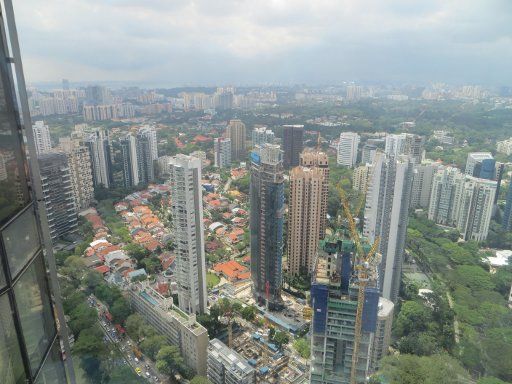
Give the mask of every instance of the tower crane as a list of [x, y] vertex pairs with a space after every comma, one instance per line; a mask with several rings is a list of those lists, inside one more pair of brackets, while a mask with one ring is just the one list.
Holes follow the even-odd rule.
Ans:
[[376, 239], [367, 253], [362, 245], [360, 235], [357, 229], [354, 217], [351, 212], [347, 197], [340, 184], [337, 188], [341, 201], [342, 205], [348, 224], [349, 234], [356, 247], [357, 259], [355, 263], [355, 268], [359, 284], [354, 334], [354, 341], [351, 370], [350, 384], [357, 384], [356, 377], [362, 331], [362, 318], [364, 307], [366, 290], [370, 277], [375, 276], [377, 266], [380, 262], [380, 255], [377, 253], [379, 244], [380, 238]]

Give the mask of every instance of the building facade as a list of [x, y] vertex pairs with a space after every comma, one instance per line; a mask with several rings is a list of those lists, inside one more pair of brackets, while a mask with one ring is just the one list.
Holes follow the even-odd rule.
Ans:
[[90, 154], [88, 148], [80, 143], [80, 141], [68, 138], [59, 138], [59, 150], [66, 154], [70, 171], [73, 194], [77, 210], [79, 211], [89, 208], [94, 198], [94, 186]]
[[[310, 384], [337, 384], [366, 383], [370, 372], [371, 355], [374, 338], [377, 327], [377, 317], [379, 296], [376, 275], [370, 276], [365, 293], [365, 300], [362, 317], [361, 334], [356, 362], [354, 358], [356, 317], [359, 297], [359, 283], [355, 267], [360, 262], [357, 257], [353, 241], [334, 238], [323, 242], [317, 260], [311, 288], [312, 317], [311, 326], [311, 359]], [[354, 377], [352, 377], [352, 369], [355, 363]]]
[[357, 161], [359, 142], [360, 144], [360, 137], [357, 133], [351, 132], [342, 132], [339, 139], [337, 151], [337, 164], [349, 167], [354, 167]]
[[231, 120], [226, 128], [225, 137], [231, 139], [231, 160], [235, 162], [244, 161], [246, 154], [246, 126], [241, 120], [237, 119]]
[[409, 157], [400, 157], [396, 158], [378, 153], [374, 163], [367, 195], [364, 217], [364, 235], [372, 242], [379, 238], [379, 252], [382, 256], [382, 261], [379, 270], [379, 279], [380, 289], [383, 297], [394, 302], [397, 300], [401, 279], [401, 274], [404, 255], [407, 230], [408, 214], [411, 196], [413, 168], [412, 163]]
[[329, 178], [330, 176], [328, 155], [324, 152], [316, 150], [306, 150], [301, 153], [299, 160], [299, 164], [301, 167], [314, 168], [319, 168], [323, 175], [322, 193], [320, 215], [321, 216], [320, 223], [320, 228], [319, 235], [320, 239], [324, 239], [327, 225], [327, 205], [329, 194]]
[[252, 143], [253, 147], [258, 146], [262, 146], [266, 143], [274, 144], [275, 136], [274, 132], [266, 127], [257, 127], [253, 129], [252, 134]]
[[502, 225], [504, 229], [508, 231], [512, 230], [512, 182], [510, 182], [508, 188], [506, 199], [506, 202]]
[[137, 145], [136, 138], [130, 133], [124, 137], [119, 140], [121, 150], [123, 165], [123, 179], [125, 188], [130, 188], [135, 186], [139, 184], [139, 168], [137, 152]]
[[294, 167], [299, 165], [299, 160], [300, 154], [303, 150], [303, 143], [304, 125], [283, 125], [283, 140], [282, 142], [284, 155], [283, 162], [283, 166], [287, 169]]
[[418, 135], [406, 133], [401, 133], [399, 134], [387, 134], [385, 140], [385, 148], [384, 152], [391, 157], [397, 157], [404, 155], [411, 157], [413, 162], [416, 164], [420, 164], [423, 159], [424, 147], [424, 138]]
[[231, 138], [224, 138], [214, 138], [214, 166], [220, 168], [227, 168], [231, 166]]
[[365, 144], [362, 149], [361, 162], [362, 165], [368, 164], [372, 164], [373, 162], [378, 149], [378, 147], [374, 145], [369, 144]]
[[377, 319], [377, 323], [371, 351], [371, 361], [370, 368], [372, 372], [377, 372], [380, 367], [380, 360], [387, 355], [391, 343], [392, 329], [394, 310], [394, 303], [382, 297], [379, 300]]
[[43, 121], [36, 121], [32, 127], [33, 132], [36, 146], [37, 155], [38, 155], [50, 152], [52, 148], [50, 135], [49, 128]]
[[371, 164], [366, 164], [358, 167], [354, 169], [352, 181], [352, 185], [353, 189], [362, 193], [366, 193], [369, 181], [371, 176], [372, 166]]
[[108, 131], [97, 129], [91, 133], [87, 134], [84, 143], [89, 150], [91, 160], [93, 175], [94, 188], [101, 186], [108, 189], [113, 185], [112, 161], [111, 146], [108, 134]]
[[[71, 355], [61, 350], [60, 342], [69, 347], [65, 326], [57, 328], [57, 323], [65, 324], [58, 285], [56, 271], [44, 208], [39, 202], [42, 198], [35, 140], [32, 130], [18, 42], [17, 43], [12, 3], [2, 1], [0, 20], [0, 85], [0, 114], [2, 121], [0, 128], [0, 152], [6, 169], [0, 181], [0, 372], [1, 382], [6, 384], [29, 383], [46, 383], [65, 384], [69, 381], [74, 382]], [[69, 374], [67, 379], [62, 354], [67, 355]], [[24, 144], [23, 133], [28, 140]], [[30, 153], [30, 164], [26, 152]], [[16, 74], [16, 83], [12, 73]]]
[[290, 172], [290, 182], [289, 203], [287, 241], [287, 253], [288, 273], [292, 275], [310, 275], [313, 270], [320, 236], [320, 232], [324, 178], [324, 174], [320, 168], [313, 167], [309, 168], [300, 166], [293, 168]]
[[212, 339], [209, 343], [208, 349], [207, 372], [207, 378], [214, 384], [256, 384], [256, 372], [241, 355], [236, 352], [217, 339]]
[[139, 183], [147, 184], [155, 180], [155, 162], [158, 158], [157, 140], [155, 128], [146, 125], [140, 128], [137, 134], [136, 143], [136, 149], [138, 169]]
[[441, 165], [433, 162], [422, 162], [424, 163], [414, 165], [413, 176], [413, 180], [411, 200], [411, 209], [428, 209], [430, 202], [430, 197], [432, 189], [434, 176]]
[[52, 239], [56, 239], [68, 233], [76, 231], [78, 227], [77, 210], [74, 198], [73, 188], [70, 169], [68, 162], [67, 157], [64, 153], [49, 153], [38, 156], [38, 158], [41, 181], [45, 206], [47, 212], [49, 229]]
[[172, 298], [165, 298], [149, 286], [147, 282], [132, 283], [128, 289], [128, 293], [131, 306], [152, 326], [162, 335], [166, 337], [167, 341], [172, 345], [178, 347], [186, 365], [199, 375], [205, 376], [207, 372], [207, 360], [208, 336], [207, 330], [197, 322], [195, 314], [187, 314], [183, 312], [172, 303]]
[[251, 277], [253, 281], [253, 290], [256, 301], [262, 304], [266, 303], [270, 308], [280, 305], [281, 299], [280, 295], [281, 291], [282, 271], [283, 241], [284, 211], [284, 179], [282, 157], [282, 152], [278, 145], [266, 144], [262, 147], [251, 152], [250, 201], [250, 228], [251, 236], [250, 240], [251, 256]]
[[173, 228], [175, 241], [175, 250], [177, 267], [175, 273], [178, 287], [179, 308], [188, 313], [205, 314], [207, 307], [206, 272], [204, 245], [204, 233], [201, 176], [201, 160], [194, 157], [178, 154], [170, 161], [170, 176], [172, 203], [171, 207]]

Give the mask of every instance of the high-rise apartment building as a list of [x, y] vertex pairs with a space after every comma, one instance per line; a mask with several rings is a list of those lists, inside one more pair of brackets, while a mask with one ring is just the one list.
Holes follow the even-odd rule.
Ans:
[[256, 146], [262, 146], [266, 143], [268, 143], [273, 144], [275, 139], [275, 135], [273, 131], [264, 126], [262, 127], [255, 127], [252, 132], [252, 143], [253, 147]]
[[[57, 281], [57, 277], [44, 206], [37, 203], [43, 199], [39, 177], [35, 138], [32, 130], [14, 17], [12, 2], [1, 1], [0, 31], [0, 114], [2, 121], [0, 128], [0, 152], [5, 168], [0, 184], [0, 291], [0, 381], [5, 384], [28, 383], [44, 383], [67, 384], [67, 380], [62, 357], [65, 353], [61, 350], [60, 342], [69, 347], [65, 327], [57, 328], [57, 323], [65, 324]], [[75, 382], [69, 348], [66, 353], [71, 382]], [[31, 160], [28, 164], [27, 153], [23, 139], [23, 132], [26, 136]], [[12, 75], [16, 73], [16, 83]]]
[[324, 239], [327, 225], [327, 205], [329, 193], [329, 178], [330, 176], [328, 155], [324, 152], [316, 150], [305, 150], [300, 154], [299, 163], [300, 167], [314, 168], [318, 168], [322, 171], [323, 175], [322, 193], [320, 214], [321, 218], [319, 235], [320, 239]]
[[[337, 384], [366, 383], [369, 376], [374, 336], [377, 329], [377, 320], [379, 293], [376, 273], [370, 275], [365, 292], [361, 326], [361, 335], [358, 345], [357, 359], [354, 359], [356, 318], [359, 295], [359, 281], [356, 267], [360, 262], [353, 242], [348, 240], [334, 238], [323, 242], [317, 260], [312, 282], [311, 293], [312, 312], [313, 316], [311, 324], [311, 359], [310, 384]], [[352, 377], [352, 369], [355, 363], [354, 377]]]
[[355, 101], [360, 99], [362, 96], [362, 88], [361, 86], [353, 85], [348, 85], [346, 88], [346, 99], [351, 101]]
[[158, 154], [156, 132], [154, 127], [146, 125], [139, 129], [136, 139], [136, 146], [137, 162], [139, 169], [138, 171], [139, 183], [147, 184], [154, 181], [155, 177], [155, 162], [158, 158]]
[[246, 126], [241, 120], [237, 119], [231, 120], [226, 128], [225, 137], [231, 139], [231, 160], [234, 162], [244, 161], [246, 154]]
[[505, 211], [504, 212], [502, 225], [504, 229], [508, 231], [512, 230], [512, 180], [509, 184], [506, 199]]
[[68, 137], [59, 139], [59, 151], [60, 151], [66, 154], [70, 171], [73, 194], [77, 210], [80, 211], [88, 208], [91, 204], [94, 198], [94, 187], [90, 154], [88, 148], [80, 143], [80, 141]]
[[77, 230], [78, 225], [76, 204], [75, 203], [70, 169], [66, 154], [62, 153], [48, 153], [39, 156], [38, 159], [44, 201], [47, 213], [49, 229], [52, 239], [56, 239], [67, 233]]
[[304, 125], [283, 125], [283, 140], [282, 142], [284, 154], [283, 162], [283, 166], [287, 169], [294, 167], [299, 165], [299, 160], [300, 154], [303, 150], [303, 143]]
[[[257, 302], [266, 303], [271, 308], [279, 305], [281, 301], [280, 297], [282, 276], [283, 237], [284, 215], [284, 181], [282, 153], [278, 145], [266, 144], [262, 147], [255, 149], [251, 154], [250, 198], [251, 260], [251, 275], [253, 282], [253, 291]], [[267, 302], [267, 291], [269, 296]]]
[[380, 361], [387, 354], [391, 343], [392, 327], [394, 311], [394, 303], [380, 296], [378, 307], [377, 322], [371, 352], [371, 361], [370, 368], [372, 372], [377, 372], [380, 367]]
[[410, 204], [413, 175], [413, 167], [410, 157], [392, 157], [379, 153], [376, 157], [368, 190], [364, 218], [364, 235], [372, 242], [379, 238], [379, 251], [382, 256], [382, 260], [379, 270], [379, 279], [380, 289], [383, 297], [394, 302], [397, 300], [401, 279], [401, 275], [405, 246], [408, 218], [408, 212]]
[[109, 188], [113, 185], [112, 163], [111, 146], [107, 130], [97, 129], [91, 133], [87, 134], [84, 140], [84, 144], [88, 147], [91, 158], [91, 162], [92, 166], [94, 187], [96, 188], [102, 186], [105, 188]]
[[434, 177], [429, 209], [428, 218], [439, 224], [456, 227], [464, 240], [482, 241], [486, 239], [493, 211], [494, 201], [498, 182], [492, 180], [482, 179], [463, 174], [456, 168], [449, 167], [443, 170], [438, 171]]
[[418, 135], [406, 133], [402, 133], [400, 134], [387, 134], [385, 140], [385, 149], [384, 151], [387, 155], [395, 158], [401, 155], [410, 156], [414, 163], [419, 164], [423, 160], [424, 148], [424, 138]]
[[194, 157], [178, 154], [170, 160], [170, 176], [172, 203], [171, 207], [173, 228], [175, 239], [175, 250], [177, 267], [175, 273], [178, 286], [178, 293], [179, 307], [188, 313], [205, 314], [207, 305], [206, 275], [204, 244], [203, 213], [201, 179], [201, 160]]
[[496, 162], [494, 158], [490, 152], [475, 152], [473, 153], [469, 153], [467, 159], [465, 170], [465, 174], [479, 178], [494, 180], [496, 179]]
[[357, 161], [359, 142], [360, 144], [360, 137], [357, 133], [351, 132], [342, 132], [339, 139], [337, 151], [337, 164], [342, 165], [349, 167], [354, 167]]
[[373, 162], [378, 149], [377, 146], [369, 144], [365, 144], [362, 149], [361, 164], [372, 164]]
[[512, 137], [510, 138], [502, 141], [498, 141], [497, 144], [497, 152], [502, 153], [508, 156], [510, 156], [512, 153]]
[[230, 167], [231, 163], [231, 138], [225, 138], [219, 137], [221, 138], [214, 138], [214, 166], [220, 168], [226, 168]]
[[208, 349], [207, 372], [207, 376], [212, 384], [256, 384], [256, 372], [243, 357], [233, 350], [217, 339], [212, 339], [209, 343]]
[[139, 184], [139, 168], [137, 152], [137, 145], [136, 138], [130, 133], [124, 137], [119, 140], [119, 142], [121, 149], [123, 165], [123, 176], [124, 184], [125, 188], [130, 188]]
[[442, 166], [438, 163], [429, 161], [419, 164], [415, 164], [413, 172], [413, 180], [411, 200], [411, 209], [418, 209], [416, 208], [428, 209], [430, 202], [430, 196], [433, 184], [433, 178], [437, 171]]
[[358, 167], [354, 169], [352, 181], [352, 185], [353, 189], [362, 193], [366, 193], [371, 175], [372, 165], [367, 163]]
[[313, 271], [320, 235], [321, 214], [322, 208], [323, 186], [324, 175], [321, 169], [316, 167], [309, 168], [300, 166], [293, 168], [290, 172], [290, 187], [287, 241], [287, 252], [288, 272], [292, 275], [310, 275]]
[[50, 152], [52, 148], [50, 135], [49, 128], [43, 121], [36, 121], [32, 126], [36, 147], [37, 155]]
[[86, 101], [90, 104], [95, 105], [112, 104], [113, 100], [109, 89], [103, 86], [97, 85], [91, 85], [86, 87]]

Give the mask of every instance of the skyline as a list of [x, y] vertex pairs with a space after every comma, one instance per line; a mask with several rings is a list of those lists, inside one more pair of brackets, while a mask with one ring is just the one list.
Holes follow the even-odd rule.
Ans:
[[512, 84], [512, 76], [506, 68], [512, 59], [512, 4], [503, 0], [465, 2], [461, 0], [437, 1], [419, 5], [402, 0], [387, 1], [385, 5], [375, 0], [353, 1], [322, 0], [312, 4], [306, 1], [274, 1], [258, 5], [247, 1], [224, 0], [213, 4], [204, 0], [167, 2], [152, 0], [141, 5], [132, 0], [118, 0], [86, 2], [82, 0], [37, 2], [31, 0], [15, 4], [22, 53], [28, 83], [56, 81], [66, 77], [71, 81], [147, 83], [159, 83], [166, 86], [209, 84], [298, 84], [302, 83], [315, 84], [349, 81], [366, 82], [416, 82], [439, 81], [493, 85]]

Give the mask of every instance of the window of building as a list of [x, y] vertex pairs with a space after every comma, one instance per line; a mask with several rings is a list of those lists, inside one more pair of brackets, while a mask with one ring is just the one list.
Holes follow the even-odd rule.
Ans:
[[7, 259], [12, 277], [16, 276], [17, 274], [34, 254], [38, 249], [40, 243], [35, 214], [33, 209], [28, 209], [5, 229], [2, 234], [2, 238], [7, 255]]
[[4, 296], [0, 296], [0, 376], [2, 383], [11, 384], [25, 383], [25, 374], [22, 360], [17, 337], [12, 316], [12, 312], [7, 294], [2, 295]]
[[43, 367], [37, 379], [36, 384], [66, 384], [65, 372], [58, 341], [56, 341], [53, 346]]
[[36, 372], [46, 352], [56, 333], [51, 305], [45, 276], [46, 274], [42, 256], [39, 256], [30, 266], [20, 278], [16, 284], [14, 290], [16, 302], [22, 327], [23, 334], [31, 366], [32, 373]]

